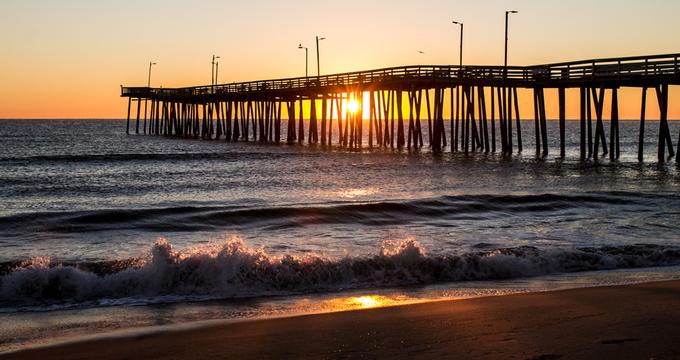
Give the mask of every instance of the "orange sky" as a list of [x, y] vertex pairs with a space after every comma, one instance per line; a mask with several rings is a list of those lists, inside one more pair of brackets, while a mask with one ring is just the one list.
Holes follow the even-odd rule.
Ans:
[[[602, 57], [680, 52], [678, 45], [680, 2], [673, 0], [640, 1], [618, 0], [587, 1], [527, 0], [445, 0], [392, 0], [327, 2], [258, 0], [244, 2], [207, 0], [187, 2], [175, 0], [116, 1], [62, 0], [3, 0], [0, 6], [0, 43], [3, 49], [0, 59], [0, 118], [121, 118], [125, 116], [127, 102], [119, 97], [121, 84], [133, 86], [145, 85], [149, 60], [157, 61], [152, 82], [154, 86], [176, 87], [210, 83], [211, 54], [221, 55], [220, 83], [304, 75], [304, 52], [296, 48], [301, 41], [310, 48], [310, 73], [315, 71], [314, 35], [328, 36], [321, 48], [323, 73], [342, 72], [411, 64], [456, 64], [458, 57], [458, 28], [450, 22], [455, 19], [466, 23], [465, 60], [467, 64], [503, 64], [503, 18], [505, 9], [520, 10], [511, 21], [510, 64], [523, 65]], [[640, 91], [624, 90], [621, 95], [621, 118], [639, 118]], [[680, 90], [671, 89], [670, 118], [680, 119]], [[522, 116], [531, 119], [533, 110], [526, 95], [523, 99]], [[576, 119], [578, 110], [576, 100], [570, 95], [568, 117]], [[548, 115], [554, 117], [556, 107], [548, 105]], [[648, 116], [659, 116], [652, 105]]]

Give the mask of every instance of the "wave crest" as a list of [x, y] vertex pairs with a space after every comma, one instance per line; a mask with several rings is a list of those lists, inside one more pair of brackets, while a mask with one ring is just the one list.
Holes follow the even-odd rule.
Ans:
[[146, 256], [120, 261], [105, 266], [88, 263], [76, 264], [55, 264], [49, 257], [40, 257], [20, 264], [7, 274], [0, 277], [0, 308], [40, 306], [52, 304], [108, 304], [134, 298], [136, 302], [170, 296], [178, 301], [190, 298], [236, 298], [312, 292], [335, 291], [346, 289], [412, 285], [471, 280], [490, 280], [579, 271], [674, 265], [680, 264], [680, 248], [654, 245], [639, 245], [592, 248], [572, 248], [543, 250], [533, 247], [522, 247], [474, 252], [456, 255], [432, 256], [414, 239], [382, 242], [377, 254], [370, 256], [333, 258], [322, 254], [272, 256], [262, 248], [248, 247], [241, 238], [234, 237], [223, 241], [182, 251], [175, 250], [166, 239], [157, 240]]
[[480, 218], [491, 219], [513, 213], [539, 214], [543, 216], [570, 209], [591, 208], [607, 208], [613, 206], [635, 206], [654, 207], [660, 201], [680, 201], [680, 196], [665, 194], [635, 194], [611, 192], [595, 192], [582, 194], [562, 195], [548, 193], [536, 195], [476, 195], [442, 196], [434, 198], [397, 201], [389, 201], [338, 203], [330, 205], [311, 204], [252, 208], [235, 205], [221, 206], [183, 206], [162, 208], [122, 209], [111, 209], [65, 212], [29, 213], [0, 217], [0, 236], [21, 237], [30, 234], [64, 234], [128, 230], [147, 231], [219, 231], [234, 226], [252, 225], [267, 229], [274, 229], [304, 227], [313, 224], [345, 224], [375, 226], [397, 225], [406, 223], [430, 221], [434, 218], [444, 221], [452, 221], [469, 218], [478, 213]]

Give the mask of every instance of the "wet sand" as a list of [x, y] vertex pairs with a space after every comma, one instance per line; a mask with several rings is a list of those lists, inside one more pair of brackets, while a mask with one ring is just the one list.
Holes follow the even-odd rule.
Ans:
[[503, 359], [543, 359], [576, 358], [657, 359], [680, 358], [680, 281], [613, 287], [605, 287], [430, 303], [337, 313], [214, 325], [197, 328], [90, 340], [6, 354], [1, 359], [204, 359], [208, 358], [251, 359], [275, 359], [282, 358], [305, 359], [382, 358], [395, 359], [480, 358]]

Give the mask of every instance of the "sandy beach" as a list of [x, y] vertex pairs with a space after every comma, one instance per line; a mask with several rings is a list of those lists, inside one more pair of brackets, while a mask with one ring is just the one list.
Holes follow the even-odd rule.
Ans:
[[126, 337], [104, 338], [29, 350], [3, 355], [2, 359], [198, 359], [211, 358], [256, 359], [291, 358], [301, 359], [346, 358], [389, 358], [394, 359], [439, 358], [546, 359], [569, 358], [662, 359], [680, 358], [680, 282], [675, 281], [612, 287], [606, 287], [428, 303], [405, 306], [207, 326], [197, 329], [157, 332]]

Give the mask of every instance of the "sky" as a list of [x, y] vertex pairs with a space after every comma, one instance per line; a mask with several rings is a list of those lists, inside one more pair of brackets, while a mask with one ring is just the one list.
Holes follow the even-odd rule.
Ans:
[[[0, 118], [123, 118], [126, 114], [128, 102], [120, 97], [120, 86], [146, 86], [149, 60], [157, 62], [152, 74], [152, 86], [177, 87], [210, 84], [212, 54], [221, 56], [219, 83], [299, 76], [304, 76], [304, 52], [296, 48], [301, 42], [310, 48], [310, 74], [316, 70], [315, 35], [327, 37], [321, 44], [321, 70], [324, 74], [414, 64], [458, 64], [459, 29], [450, 21], [457, 20], [465, 23], [464, 63], [498, 65], [503, 63], [504, 10], [519, 10], [511, 17], [509, 60], [510, 65], [527, 65], [594, 58], [679, 53], [680, 1], [674, 0], [560, 0], [347, 0], [343, 1], [267, 0], [229, 1], [205, 0], [184, 1], [174, 0], [0, 0]], [[624, 90], [621, 95], [621, 118], [640, 118], [640, 91]], [[680, 90], [671, 91], [670, 118], [680, 119]], [[570, 93], [568, 117], [577, 117], [578, 106]], [[523, 118], [534, 116], [529, 105], [522, 108]], [[659, 113], [650, 105], [650, 117]]]

